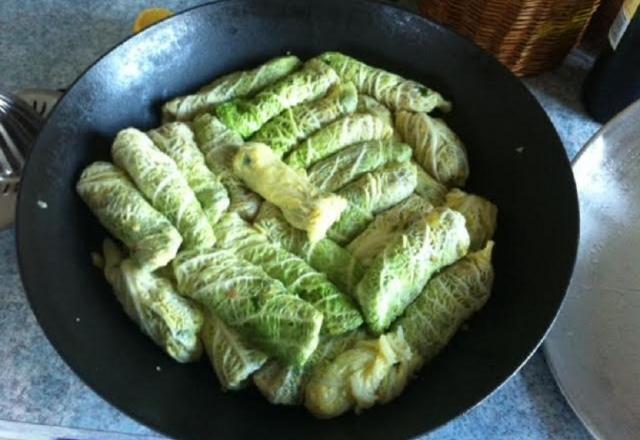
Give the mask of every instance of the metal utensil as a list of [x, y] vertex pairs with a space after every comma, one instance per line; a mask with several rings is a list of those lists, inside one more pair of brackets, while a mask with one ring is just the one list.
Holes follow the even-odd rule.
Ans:
[[43, 89], [23, 89], [16, 94], [22, 101], [26, 103], [37, 113], [43, 118], [46, 118], [52, 110], [61, 96], [63, 91]]
[[575, 272], [562, 309], [545, 343], [548, 362], [561, 390], [578, 416], [597, 439], [640, 439], [640, 313], [640, 206], [637, 202], [640, 191], [640, 101], [620, 114], [600, 130], [589, 142], [574, 162], [573, 168], [580, 199], [581, 233], [579, 252]]
[[36, 89], [27, 89], [15, 95], [0, 92], [0, 229], [5, 229], [13, 223], [15, 215], [15, 207], [21, 172], [30, 148], [42, 126], [45, 118], [49, 113], [60, 96], [60, 92]]

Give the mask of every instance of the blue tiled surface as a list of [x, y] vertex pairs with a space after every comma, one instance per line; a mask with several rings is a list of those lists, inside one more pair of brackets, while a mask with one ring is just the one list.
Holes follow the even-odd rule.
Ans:
[[[17, 271], [13, 231], [0, 232], [0, 408], [0, 420], [145, 435], [151, 432], [104, 402], [75, 377], [46, 340], [27, 304]], [[61, 88], [66, 86], [97, 57], [130, 33], [131, 24], [140, 9], [151, 6], [165, 6], [179, 11], [200, 1], [141, 0], [79, 1], [71, 0], [1, 0], [0, 5], [0, 87], [14, 91], [28, 87]], [[586, 440], [590, 438], [559, 393], [541, 353], [536, 353], [523, 369], [483, 403], [466, 414], [425, 438], [431, 440], [520, 439], [540, 440], [545, 439]], [[525, 81], [544, 106], [558, 130], [570, 155], [574, 155], [580, 147], [597, 129], [597, 125], [587, 120], [577, 98], [580, 83], [589, 64], [589, 59], [573, 53], [562, 67], [553, 72]]]

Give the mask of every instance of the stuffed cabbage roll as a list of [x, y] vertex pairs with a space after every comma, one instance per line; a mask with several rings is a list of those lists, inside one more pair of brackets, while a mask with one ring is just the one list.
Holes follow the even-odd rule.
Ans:
[[446, 196], [446, 206], [461, 213], [466, 218], [466, 226], [470, 236], [470, 251], [475, 251], [483, 248], [487, 242], [492, 238], [496, 228], [497, 218], [497, 207], [488, 200], [476, 195], [468, 194], [461, 190], [457, 189], [452, 189]]
[[335, 71], [325, 64], [313, 59], [306, 62], [299, 71], [294, 72], [266, 88], [251, 99], [237, 99], [222, 104], [216, 107], [216, 114], [225, 125], [246, 138], [258, 131], [265, 123], [285, 110], [299, 104], [319, 98], [334, 84], [340, 81]]
[[[391, 367], [380, 383], [377, 389], [376, 394], [377, 399], [376, 403], [383, 404], [387, 403], [399, 396], [403, 392], [409, 381], [413, 378], [415, 374], [424, 363], [423, 359], [416, 353], [412, 349], [412, 355], [405, 357]], [[401, 328], [393, 332], [393, 336], [397, 337], [402, 330]], [[405, 338], [403, 332], [401, 337]]]
[[353, 81], [360, 93], [370, 95], [394, 111], [403, 110], [409, 110], [419, 112], [430, 112], [436, 108], [446, 111], [452, 106], [438, 93], [414, 81], [408, 80], [400, 76], [381, 69], [370, 66], [353, 58], [338, 52], [327, 52], [318, 57], [332, 67], [338, 74], [343, 81]]
[[139, 325], [142, 331], [147, 335], [168, 354], [179, 362], [192, 362], [200, 357], [202, 349], [199, 337], [199, 333], [203, 323], [203, 316], [197, 306], [177, 293], [170, 281], [137, 266], [133, 260], [127, 259], [115, 243], [107, 239], [103, 243], [104, 266], [105, 277], [112, 286], [115, 294], [128, 316]]
[[350, 348], [359, 340], [364, 339], [366, 333], [361, 330], [355, 330], [341, 335], [321, 338], [317, 348], [307, 363], [302, 367], [284, 365], [277, 361], [270, 361], [253, 376], [254, 382], [259, 390], [272, 404], [294, 405], [302, 403], [304, 392], [304, 388], [312, 371], [327, 364], [340, 354]]
[[393, 116], [390, 110], [384, 105], [375, 99], [370, 96], [363, 94], [358, 94], [358, 103], [356, 111], [360, 113], [368, 113], [373, 115], [377, 117], [384, 122], [389, 126], [393, 128], [394, 124]]
[[[416, 357], [405, 340], [401, 331], [380, 335], [374, 339], [370, 338], [356, 342], [354, 346], [337, 356], [333, 361], [314, 369], [305, 388], [304, 405], [318, 418], [328, 418], [337, 416], [353, 408], [357, 412], [370, 407], [379, 402], [383, 403], [393, 397], [390, 392], [389, 376], [397, 379], [396, 369], [405, 364], [417, 364]], [[403, 390], [407, 378], [398, 377], [403, 381], [398, 385]]]
[[176, 227], [182, 236], [185, 248], [209, 248], [215, 243], [215, 237], [206, 216], [193, 191], [173, 160], [156, 148], [150, 138], [144, 133], [134, 128], [129, 128], [119, 132], [112, 146], [112, 156], [115, 164], [125, 169], [140, 190], [157, 210], [163, 213]]
[[405, 232], [409, 226], [429, 212], [433, 207], [428, 201], [417, 195], [412, 195], [392, 208], [377, 215], [371, 224], [346, 247], [357, 260], [367, 269], [372, 263], [374, 258], [383, 251], [387, 244], [391, 243], [397, 236]]
[[282, 282], [290, 291], [311, 304], [324, 315], [322, 332], [332, 335], [341, 334], [358, 327], [363, 323], [362, 316], [354, 303], [322, 274], [313, 269], [302, 259], [275, 244], [270, 242], [266, 236], [245, 222], [235, 214], [229, 213], [224, 216], [214, 229], [217, 239], [217, 247], [231, 250], [238, 256], [262, 268], [269, 276]]
[[229, 211], [238, 213], [243, 219], [250, 221], [255, 217], [262, 201], [261, 197], [249, 189], [240, 178], [233, 173], [233, 158], [244, 142], [241, 136], [229, 129], [214, 116], [206, 113], [195, 118], [192, 126], [198, 146], [204, 155], [206, 163], [210, 170], [216, 174], [228, 191], [230, 199]]
[[104, 227], [115, 237], [127, 246], [137, 264], [150, 270], [154, 270], [167, 264], [174, 258], [182, 242], [180, 234], [164, 215], [154, 209], [138, 191], [123, 171], [109, 162], [94, 162], [83, 171], [76, 187], [78, 193]]
[[335, 84], [326, 96], [315, 101], [300, 104], [284, 111], [268, 122], [252, 137], [252, 141], [265, 143], [270, 146], [279, 157], [284, 156], [299, 142], [305, 139], [311, 134], [325, 125], [346, 114], [352, 113], [355, 109], [358, 101], [357, 91], [352, 83]]
[[391, 161], [402, 162], [408, 161], [412, 154], [412, 148], [401, 142], [390, 140], [377, 140], [354, 144], [343, 149], [312, 166], [308, 171], [310, 182], [323, 191], [335, 191], [366, 173], [373, 171]]
[[188, 125], [180, 122], [173, 122], [164, 125], [147, 133], [160, 150], [174, 160], [180, 170], [199, 201], [211, 225], [216, 223], [229, 206], [230, 202], [226, 189], [216, 175], [212, 173], [205, 163], [205, 159], [195, 142], [194, 135]]
[[316, 270], [325, 274], [340, 290], [351, 294], [364, 273], [363, 268], [350, 253], [329, 239], [323, 239], [314, 243], [310, 242], [306, 233], [291, 226], [284, 218], [280, 210], [266, 201], [262, 206], [255, 221], [255, 226], [273, 242], [290, 252], [300, 257]]
[[163, 106], [163, 118], [165, 122], [176, 120], [183, 121], [192, 119], [197, 115], [204, 112], [213, 110], [216, 105], [234, 98], [239, 98], [251, 95], [272, 84], [293, 72], [303, 63], [295, 56], [283, 56], [271, 60], [262, 65], [250, 70], [231, 73], [218, 78], [210, 84], [202, 88], [195, 94], [174, 98]]
[[443, 120], [431, 117], [425, 113], [416, 113], [401, 111], [396, 114], [396, 129], [404, 141], [413, 146], [415, 159], [428, 173], [445, 186], [464, 186], [469, 173], [469, 168], [466, 150], [460, 139], [446, 124]]
[[403, 329], [407, 341], [413, 350], [425, 361], [431, 360], [449, 341], [461, 325], [485, 304], [490, 295], [494, 274], [491, 262], [493, 242], [489, 241], [483, 250], [469, 254], [459, 261], [445, 269], [428, 282], [425, 288], [412, 304], [408, 306], [403, 316], [394, 323], [394, 329]]
[[417, 183], [415, 193], [419, 195], [436, 207], [445, 203], [445, 198], [447, 191], [447, 187], [443, 185], [428, 174], [420, 165], [416, 164], [417, 178]]
[[376, 117], [370, 114], [355, 113], [339, 119], [324, 127], [296, 146], [292, 152], [286, 157], [285, 162], [291, 166], [297, 168], [305, 169], [347, 146], [355, 143], [379, 139], [391, 139], [393, 132], [392, 128]]
[[340, 218], [328, 232], [328, 237], [342, 245], [346, 244], [363, 231], [372, 220], [375, 214], [392, 206], [411, 195], [416, 186], [416, 173], [415, 166], [409, 162], [392, 162], [377, 170], [366, 174], [338, 191], [338, 195], [342, 196], [349, 202], [349, 206]]
[[234, 171], [250, 188], [275, 205], [281, 208], [284, 216], [294, 227], [306, 231], [311, 242], [315, 242], [323, 238], [327, 231], [340, 216], [347, 204], [346, 200], [333, 194], [318, 191], [309, 181], [306, 175], [291, 168], [281, 161], [277, 156], [268, 146], [258, 143], [249, 143], [239, 150], [234, 159]]
[[253, 373], [261, 368], [267, 360], [267, 355], [249, 345], [241, 336], [213, 314], [207, 313], [201, 334], [204, 347], [221, 385], [224, 390], [232, 390], [244, 387]]
[[432, 275], [442, 268], [456, 261], [466, 254], [469, 246], [469, 236], [465, 226], [465, 219], [461, 214], [447, 208], [436, 208], [420, 219], [416, 221], [402, 234], [396, 237], [373, 261], [356, 288], [355, 294], [370, 329], [378, 334], [384, 331], [405, 309], [419, 294]]
[[180, 252], [173, 263], [179, 291], [184, 295], [195, 300], [209, 311], [217, 316], [259, 350], [284, 362], [299, 365], [304, 364], [317, 346], [323, 319], [323, 315], [310, 304], [294, 295], [290, 294], [280, 282], [270, 277], [260, 268], [240, 258], [229, 250], [193, 250]]

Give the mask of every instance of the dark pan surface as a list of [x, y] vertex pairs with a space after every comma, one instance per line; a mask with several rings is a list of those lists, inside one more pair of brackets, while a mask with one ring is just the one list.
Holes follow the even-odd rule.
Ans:
[[[567, 158], [552, 125], [535, 100], [509, 72], [469, 42], [421, 18], [391, 6], [362, 1], [227, 0], [199, 7], [166, 21], [123, 43], [95, 64], [71, 87], [47, 122], [26, 167], [18, 209], [17, 236], [22, 279], [35, 314], [54, 347], [79, 376], [108, 401], [132, 417], [168, 435], [188, 439], [299, 438], [314, 439], [391, 439], [412, 437], [438, 427], [481, 401], [517, 370], [539, 344], [556, 314], [571, 275], [577, 245], [578, 217], [575, 187]], [[126, 318], [99, 271], [91, 266], [90, 251], [98, 250], [105, 233], [73, 190], [81, 169], [93, 160], [107, 158], [110, 144], [117, 131], [130, 125], [147, 129], [159, 124], [158, 105], [172, 96], [190, 91], [220, 74], [251, 66], [288, 50], [305, 58], [327, 50], [340, 50], [432, 86], [454, 101], [454, 110], [447, 120], [467, 144], [471, 163], [470, 190], [489, 197], [500, 207], [495, 259], [497, 277], [491, 301], [395, 402], [371, 409], [358, 416], [350, 414], [330, 421], [317, 421], [303, 409], [271, 406], [254, 390], [222, 394], [209, 364], [179, 365], [167, 357]], [[38, 200], [46, 201], [48, 209], [39, 208]]]

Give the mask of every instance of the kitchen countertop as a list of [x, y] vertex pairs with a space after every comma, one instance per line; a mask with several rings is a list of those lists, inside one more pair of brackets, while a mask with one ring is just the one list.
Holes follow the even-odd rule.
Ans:
[[[78, 379], [55, 352], [37, 324], [28, 304], [18, 275], [13, 230], [0, 231], [0, 375], [0, 438], [33, 440], [54, 438], [83, 439], [104, 439], [159, 438], [156, 434], [127, 417], [106, 403]], [[163, 6], [177, 11], [202, 2], [191, 0], [139, 0], [134, 4], [127, 0], [98, 1], [47, 0], [0, 1], [0, 87], [12, 91], [24, 88], [65, 88], [100, 55], [128, 35], [137, 12], [144, 7]], [[553, 380], [542, 353], [538, 351], [521, 370], [484, 402], [461, 417], [423, 439], [427, 440], [513, 439], [546, 439], [587, 440], [591, 438], [566, 403]], [[572, 158], [599, 126], [587, 118], [578, 99], [580, 84], [590, 64], [590, 58], [579, 52], [575, 52], [555, 71], [524, 81], [546, 110], [562, 138], [568, 153]]]

